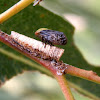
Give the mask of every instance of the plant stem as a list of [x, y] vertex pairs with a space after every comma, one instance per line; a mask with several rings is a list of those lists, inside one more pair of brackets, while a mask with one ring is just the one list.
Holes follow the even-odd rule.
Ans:
[[61, 88], [64, 95], [66, 99], [67, 100], [74, 100], [74, 98], [72, 94], [67, 81], [65, 77], [63, 76], [65, 75], [58, 76], [57, 74], [55, 77], [57, 80]]
[[23, 49], [16, 45], [14, 44], [18, 44], [18, 42], [14, 42], [12, 37], [11, 36], [11, 35], [6, 34], [2, 32], [0, 34], [0, 41], [13, 48], [23, 54], [29, 58], [32, 58], [30, 59], [34, 60], [40, 64], [44, 66], [42, 67], [44, 67], [50, 71], [58, 81], [65, 96], [66, 100], [74, 100], [74, 99], [69, 88], [66, 80], [63, 75], [58, 75], [57, 72], [59, 70], [56, 70], [55, 66], [52, 65], [52, 61], [48, 60], [44, 60], [40, 58], [32, 56], [31, 54], [25, 51], [25, 49]]
[[69, 65], [66, 65], [67, 69], [65, 71], [66, 74], [68, 74], [82, 78], [96, 83], [100, 84], [100, 78], [95, 72], [91, 71], [87, 71], [83, 69], [77, 68], [73, 66]]
[[0, 25], [2, 23], [17, 13], [32, 3], [34, 0], [22, 0], [20, 1], [10, 8], [1, 14], [0, 15]]
[[[66, 65], [67, 69], [66, 67], [65, 73], [68, 74], [78, 77], [89, 80], [90, 81], [100, 84], [100, 77], [98, 75], [97, 76], [95, 72], [91, 71], [87, 71], [83, 69], [77, 68], [73, 66], [69, 65]], [[22, 49], [22, 52], [19, 47], [14, 46], [14, 44], [9, 40], [7, 40], [7, 37], [9, 37], [9, 35], [7, 35], [4, 37], [3, 38], [1, 34], [0, 36], [0, 41], [9, 46], [15, 49], [16, 50], [17, 50], [28, 57], [34, 60], [42, 65], [49, 70], [53, 71], [52, 72], [56, 74], [57, 71], [55, 70], [54, 69], [49, 61], [47, 60], [38, 59], [37, 57], [32, 56], [28, 53], [25, 51], [25, 53]]]
[[[0, 32], [0, 41], [9, 46], [13, 48], [26, 56], [31, 59], [36, 61], [38, 63], [42, 65], [51, 72], [58, 81], [65, 96], [66, 100], [74, 100], [74, 99], [69, 88], [66, 80], [64, 76], [62, 75], [58, 75], [57, 73], [59, 70], [53, 65], [54, 63], [52, 61], [48, 60], [44, 60], [40, 58], [33, 56], [33, 54], [31, 54], [31, 50], [29, 53], [29, 49], [26, 49], [22, 46], [20, 46], [18, 40], [17, 42], [14, 40], [15, 39], [10, 36], [12, 35], [9, 35], [3, 32]], [[65, 69], [65, 73], [79, 77], [92, 81], [96, 83], [99, 83], [100, 85], [100, 77], [95, 73], [92, 71], [88, 71], [74, 67], [70, 65], [65, 64], [61, 64], [65, 66], [61, 66], [67, 68]], [[27, 47], [29, 46], [27, 45], [26, 45]], [[59, 63], [58, 61], [57, 63]]]

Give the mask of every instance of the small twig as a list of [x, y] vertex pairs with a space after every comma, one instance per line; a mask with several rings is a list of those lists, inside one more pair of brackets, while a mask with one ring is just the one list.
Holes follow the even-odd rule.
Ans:
[[56, 75], [55, 77], [57, 80], [61, 88], [66, 99], [67, 100], [74, 100], [74, 98], [72, 94], [67, 81], [65, 77], [63, 76], [65, 75], [58, 76], [60, 75]]
[[35, 6], [41, 2], [42, 1], [44, 0], [35, 0], [34, 4], [32, 5]]
[[22, 0], [20, 1], [10, 8], [1, 14], [0, 15], [0, 25], [2, 23], [14, 15], [19, 12], [26, 7], [32, 3], [33, 3], [34, 0]]
[[69, 65], [66, 65], [67, 69], [65, 69], [65, 73], [68, 74], [78, 77], [91, 81], [96, 83], [100, 84], [100, 78], [95, 72], [91, 71], [87, 71], [83, 69], [77, 68], [73, 66]]

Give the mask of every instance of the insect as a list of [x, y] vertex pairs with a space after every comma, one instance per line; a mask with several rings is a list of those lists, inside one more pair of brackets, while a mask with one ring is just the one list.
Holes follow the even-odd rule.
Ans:
[[35, 32], [35, 35], [39, 37], [42, 41], [43, 42], [47, 43], [51, 45], [63, 45], [67, 44], [67, 39], [63, 32], [58, 32], [60, 31], [51, 30], [46, 28], [42, 28], [38, 30]]
[[37, 5], [38, 4], [42, 1], [44, 0], [35, 0], [33, 6]]

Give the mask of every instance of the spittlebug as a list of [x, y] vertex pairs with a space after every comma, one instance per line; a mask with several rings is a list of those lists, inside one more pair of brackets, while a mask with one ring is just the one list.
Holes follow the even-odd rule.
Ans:
[[38, 30], [35, 32], [35, 35], [39, 37], [42, 41], [43, 42], [47, 43], [51, 45], [65, 45], [67, 43], [67, 39], [63, 32], [58, 32], [60, 31], [51, 30], [46, 28], [42, 28]]
[[37, 5], [38, 4], [42, 1], [44, 0], [35, 0], [33, 6]]

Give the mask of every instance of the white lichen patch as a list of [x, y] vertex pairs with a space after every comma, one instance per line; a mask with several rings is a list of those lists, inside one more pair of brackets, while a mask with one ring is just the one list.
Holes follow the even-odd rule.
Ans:
[[64, 49], [61, 49], [57, 47], [48, 45], [40, 41], [38, 41], [32, 38], [26, 36], [13, 31], [11, 31], [11, 37], [23, 47], [27, 48], [27, 51], [32, 52], [34, 51], [34, 54], [32, 55], [35, 55], [41, 58], [48, 59], [52, 60], [51, 59], [59, 60], [63, 53], [64, 53]]

